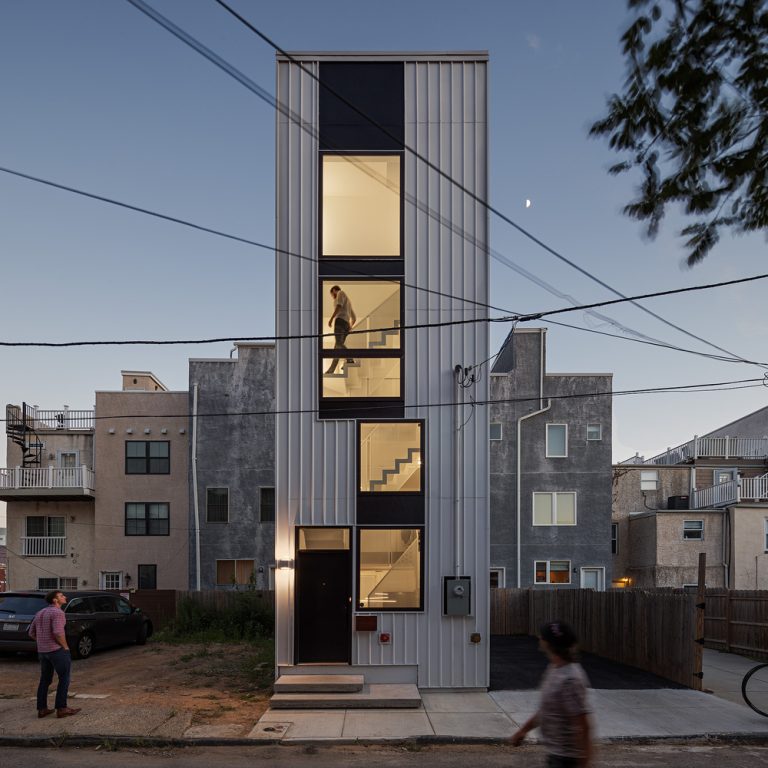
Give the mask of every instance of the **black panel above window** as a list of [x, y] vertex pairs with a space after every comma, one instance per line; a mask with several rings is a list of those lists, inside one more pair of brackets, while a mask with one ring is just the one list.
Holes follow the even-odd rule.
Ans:
[[[402, 62], [321, 62], [320, 67], [320, 101], [319, 106], [320, 148], [341, 150], [360, 149], [378, 150], [391, 149], [401, 149], [404, 141], [404, 66]], [[372, 123], [337, 97], [335, 92], [372, 119]]]

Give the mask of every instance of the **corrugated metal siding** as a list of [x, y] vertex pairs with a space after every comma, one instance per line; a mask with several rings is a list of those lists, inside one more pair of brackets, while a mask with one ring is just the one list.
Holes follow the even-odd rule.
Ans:
[[[442, 618], [442, 578], [454, 573], [452, 438], [453, 408], [428, 406], [454, 402], [453, 369], [456, 364], [470, 365], [488, 358], [488, 324], [480, 323], [406, 332], [406, 406], [406, 416], [426, 419], [427, 481], [427, 522], [425, 538], [425, 613], [379, 613], [379, 631], [391, 631], [392, 645], [379, 645], [377, 633], [354, 633], [352, 664], [419, 664], [418, 683], [424, 687], [483, 687], [488, 685], [488, 441], [486, 408], [477, 408], [464, 429], [465, 450], [463, 536], [463, 575], [473, 576], [473, 617]], [[488, 298], [487, 217], [485, 209], [407, 152], [405, 160], [405, 246], [406, 282], [487, 303]], [[318, 421], [313, 413], [277, 416], [276, 465], [277, 475], [276, 556], [292, 557], [294, 525], [353, 525], [356, 457], [354, 422]], [[486, 65], [482, 62], [417, 62], [405, 64], [406, 142], [483, 199], [487, 188]], [[279, 114], [277, 164], [278, 248], [316, 257], [318, 158], [315, 138]], [[317, 333], [317, 269], [314, 263], [278, 254], [276, 274], [277, 335]], [[313, 410], [317, 404], [318, 358], [314, 339], [277, 343], [277, 410]], [[425, 292], [405, 289], [406, 324], [486, 317], [485, 309]], [[317, 85], [290, 63], [278, 62], [278, 99], [312, 126], [317, 124]], [[292, 571], [277, 572], [278, 665], [292, 664]], [[472, 392], [474, 399], [487, 399], [487, 371], [484, 367], [482, 380]], [[468, 642], [472, 631], [482, 634], [480, 646]]]

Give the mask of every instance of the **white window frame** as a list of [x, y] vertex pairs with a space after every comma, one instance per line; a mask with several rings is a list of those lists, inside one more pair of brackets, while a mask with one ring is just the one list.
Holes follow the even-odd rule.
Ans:
[[[489, 422], [489, 440], [494, 441], [501, 441], [503, 438], [503, 427], [502, 422]], [[492, 436], [491, 429], [494, 426], [498, 426], [499, 432], [499, 436], [497, 437]]]
[[[545, 456], [548, 458], [568, 458], [568, 423], [547, 423], [545, 427]], [[550, 441], [550, 427], [564, 427], [564, 454], [551, 454], [549, 445]]]
[[[575, 491], [552, 491], [548, 492], [532, 492], [532, 525], [536, 527], [573, 527], [577, 525], [578, 521], [578, 493]], [[573, 495], [574, 523], [557, 523], [557, 495]], [[535, 513], [535, 500], [536, 496], [543, 496], [548, 495], [552, 497], [551, 502], [552, 515], [551, 522], [547, 523], [537, 523]]]
[[[683, 541], [704, 541], [704, 519], [690, 520], [684, 520], [683, 522], [682, 537]], [[686, 530], [693, 531], [697, 531], [701, 534], [698, 536], [685, 536]], [[700, 528], [693, 529], [695, 528], [686, 529], [686, 525], [690, 523], [695, 523], [700, 524]]]
[[[586, 427], [586, 440], [590, 442], [593, 441], [602, 441], [602, 423], [588, 423]], [[590, 437], [590, 428], [597, 428], [597, 437]]]
[[66, 455], [74, 455], [75, 459], [74, 468], [77, 468], [81, 466], [80, 461], [80, 451], [75, 449], [76, 450], [57, 450], [56, 459], [56, 464], [57, 468], [63, 468], [63, 457]]
[[596, 591], [605, 591], [605, 567], [599, 566], [581, 566], [579, 573], [579, 587], [583, 590], [584, 575], [585, 571], [594, 571], [598, 573], [599, 577], [599, 585]]
[[611, 551], [612, 555], [618, 554], [619, 550], [619, 522], [611, 522]]
[[[539, 585], [548, 584], [546, 585], [555, 584], [556, 586], [563, 585], [570, 585], [572, 582], [572, 560], [555, 559], [553, 560], [548, 559], [546, 560], [534, 560], [534, 566], [533, 583]], [[551, 582], [551, 564], [554, 562], [561, 563], [565, 562], [569, 565], [567, 571], [569, 580], [566, 582]], [[546, 581], [536, 581], [536, 564], [540, 562], [546, 562]]]
[[[123, 571], [100, 571], [99, 578], [100, 589], [123, 589]], [[118, 587], [111, 586], [107, 586], [107, 579], [114, 576], [118, 576]]]
[[[717, 485], [736, 480], [738, 475], [738, 468], [732, 467], [717, 467], [713, 469], [712, 485]], [[728, 480], [718, 481], [717, 476], [721, 473], [727, 473], [731, 476]]]
[[506, 584], [505, 573], [507, 568], [503, 567], [490, 567], [489, 573], [498, 573], [498, 588], [505, 588]]
[[[656, 468], [655, 470], [640, 470], [640, 491], [656, 491], [659, 487], [659, 472]], [[643, 475], [649, 475], [651, 474], [656, 476], [652, 479], [644, 478]], [[644, 483], [653, 483], [652, 487], [648, 487], [644, 486]]]

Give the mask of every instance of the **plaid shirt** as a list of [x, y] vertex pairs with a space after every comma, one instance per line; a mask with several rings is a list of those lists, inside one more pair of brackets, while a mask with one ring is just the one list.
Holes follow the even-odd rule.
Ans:
[[62, 646], [55, 640], [55, 635], [65, 635], [66, 618], [62, 609], [54, 605], [50, 605], [36, 613], [28, 631], [29, 635], [36, 640], [37, 649], [39, 653], [48, 653], [59, 650]]

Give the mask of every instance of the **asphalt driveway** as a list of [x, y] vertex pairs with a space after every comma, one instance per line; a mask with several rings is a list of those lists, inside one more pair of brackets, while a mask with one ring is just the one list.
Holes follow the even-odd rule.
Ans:
[[[528, 690], [538, 688], [547, 664], [546, 658], [538, 649], [538, 639], [527, 636], [491, 636], [490, 672], [490, 690]], [[592, 688], [615, 690], [680, 689], [686, 687], [679, 684], [636, 668], [608, 660], [590, 653], [581, 653], [580, 661], [590, 681]]]

